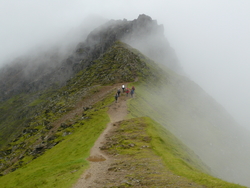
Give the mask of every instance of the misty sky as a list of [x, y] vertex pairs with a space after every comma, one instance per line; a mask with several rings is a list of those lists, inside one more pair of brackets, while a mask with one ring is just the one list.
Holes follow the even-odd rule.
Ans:
[[157, 20], [159, 24], [163, 24], [165, 29], [165, 34], [171, 45], [175, 50], [180, 62], [184, 69], [190, 77], [210, 94], [228, 110], [235, 118], [240, 123], [250, 127], [250, 73], [249, 75], [250, 67], [250, 0], [244, 0], [162, 0], [65, 0], [0, 0], [0, 65], [4, 63], [7, 59], [17, 56], [39, 45], [51, 44], [60, 39], [71, 30], [78, 27], [84, 23], [84, 19], [90, 15], [101, 16], [108, 19], [121, 19], [125, 18], [129, 20], [137, 18], [139, 14], [146, 14]]

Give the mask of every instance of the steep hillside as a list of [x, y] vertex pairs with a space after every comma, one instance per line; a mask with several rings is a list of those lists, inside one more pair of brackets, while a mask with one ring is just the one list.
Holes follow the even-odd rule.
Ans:
[[196, 84], [185, 77], [179, 75], [164, 67], [159, 71], [157, 82], [140, 82], [135, 85], [138, 98], [137, 100], [131, 101], [132, 117], [148, 116], [161, 124], [173, 133], [179, 139], [195, 152], [205, 164], [209, 166], [213, 175], [224, 179], [231, 182], [242, 183], [249, 186], [248, 176], [250, 172], [248, 168], [249, 160], [247, 157], [250, 153], [249, 144], [250, 146], [249, 131], [237, 125], [231, 116], [212, 98], [207, 94]]
[[[108, 142], [104, 143], [103, 150], [117, 161], [107, 169], [106, 175], [113, 174], [112, 182], [99, 178], [100, 187], [124, 186], [137, 187], [150, 187], [154, 186], [163, 187], [169, 186], [188, 187], [242, 187], [238, 185], [228, 183], [205, 174], [210, 171], [195, 154], [158, 123], [149, 118], [138, 118], [130, 119], [131, 116], [140, 116], [139, 112], [145, 115], [151, 108], [140, 102], [148, 93], [140, 91], [140, 86], [154, 84], [158, 88], [162, 79], [161, 70], [154, 62], [141, 54], [136, 50], [122, 43], [117, 42], [91, 66], [70, 80], [66, 86], [60, 90], [55, 92], [53, 96], [46, 98], [51, 102], [47, 104], [41, 99], [31, 104], [35, 106], [42, 104], [43, 110], [32, 120], [30, 125], [23, 130], [21, 136], [11, 142], [7, 149], [2, 151], [1, 164], [5, 173], [9, 172], [8, 168], [12, 172], [0, 177], [1, 185], [6, 187], [71, 187], [89, 165], [87, 160], [90, 149], [109, 121], [107, 110], [115, 104], [113, 96], [117, 89], [124, 82], [109, 86], [124, 79], [127, 81], [140, 80], [136, 85], [136, 97], [130, 101], [129, 114], [128, 120], [115, 123], [115, 128], [108, 137]], [[106, 71], [105, 76], [100, 73]], [[60, 104], [60, 109], [55, 108]], [[157, 111], [151, 111], [152, 115]], [[96, 70], [101, 71], [98, 75]], [[16, 161], [10, 160], [15, 157]], [[139, 111], [138, 108], [145, 108]]]
[[[55, 139], [60, 135], [66, 134], [64, 129], [71, 127], [72, 123], [68, 122], [64, 122], [63, 118], [69, 111], [76, 110], [86, 103], [91, 106], [91, 102], [84, 102], [83, 99], [95, 94], [99, 97], [103, 97], [116, 86], [107, 87], [109, 86], [103, 87], [101, 85], [113, 84], [121, 82], [126, 82], [135, 80], [139, 76], [142, 78], [146, 77], [150, 74], [147, 65], [136, 55], [128, 50], [124, 44], [118, 42], [92, 64], [93, 65], [82, 71], [77, 74], [76, 77], [69, 80], [66, 86], [58, 90], [49, 91], [37, 98], [32, 98], [32, 95], [21, 95], [11, 99], [1, 104], [2, 114], [6, 114], [0, 118], [2, 118], [1, 141], [4, 146], [5, 140], [12, 139], [11, 142], [0, 151], [2, 165], [1, 166], [1, 171], [8, 170], [5, 173], [11, 170], [12, 171], [21, 165], [18, 161], [28, 156], [34, 158], [43, 153], [45, 149], [50, 148], [57, 144], [61, 140]], [[78, 110], [78, 115], [83, 112]], [[11, 114], [7, 113], [13, 109]], [[101, 93], [105, 89], [106, 93]], [[92, 99], [92, 101], [96, 101], [98, 99]]]

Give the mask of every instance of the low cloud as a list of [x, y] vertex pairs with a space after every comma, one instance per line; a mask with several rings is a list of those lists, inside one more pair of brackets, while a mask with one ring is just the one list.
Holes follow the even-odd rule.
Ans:
[[[200, 85], [229, 111], [235, 118], [240, 123], [247, 127], [250, 127], [250, 120], [249, 116], [250, 106], [250, 91], [248, 84], [250, 81], [250, 75], [248, 72], [250, 65], [249, 61], [250, 57], [250, 25], [248, 24], [250, 16], [250, 2], [245, 0], [235, 1], [228, 1], [224, 0], [214, 1], [166, 1], [160, 0], [154, 1], [150, 0], [146, 2], [141, 0], [136, 1], [128, 0], [115, 1], [113, 0], [102, 1], [98, 0], [94, 1], [83, 1], [77, 0], [73, 2], [65, 0], [35, 2], [31, 0], [21, 1], [10, 0], [8, 1], [0, 0], [0, 39], [1, 43], [0, 50], [0, 65], [42, 44], [48, 46], [63, 38], [68, 33], [83, 24], [85, 18], [91, 14], [101, 16], [105, 19], [124, 19], [133, 20], [143, 13], [148, 15], [157, 20], [159, 24], [163, 24], [165, 29], [165, 34], [171, 45], [173, 47], [182, 66], [191, 79]], [[92, 21], [94, 26], [96, 21]]]

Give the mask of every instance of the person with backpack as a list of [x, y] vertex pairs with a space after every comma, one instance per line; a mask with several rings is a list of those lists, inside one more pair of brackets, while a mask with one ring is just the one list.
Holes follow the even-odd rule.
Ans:
[[128, 97], [129, 92], [130, 92], [128, 88], [126, 88], [126, 96]]
[[117, 91], [118, 97], [120, 97], [120, 94], [121, 92], [119, 87]]
[[116, 104], [118, 100], [118, 93], [116, 93], [115, 98]]
[[134, 91], [132, 88], [130, 92], [131, 96], [132, 97], [133, 97]]
[[133, 85], [132, 88], [133, 92], [135, 89], [135, 87]]

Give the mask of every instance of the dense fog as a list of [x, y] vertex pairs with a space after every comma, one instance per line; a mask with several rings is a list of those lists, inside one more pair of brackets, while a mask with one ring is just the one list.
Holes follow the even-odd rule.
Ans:
[[[223, 0], [215, 1], [201, 1], [197, 0], [187, 1], [151, 1], [153, 0], [141, 1], [123, 0], [118, 2], [113, 0], [103, 1], [99, 0], [93, 1], [70, 1], [64, 0], [50, 1], [46, 0], [37, 2], [30, 0], [21, 1], [11, 0], [8, 1], [0, 0], [0, 39], [1, 43], [0, 48], [0, 66], [8, 60], [27, 52], [35, 48], [53, 45], [59, 41], [64, 41], [71, 39], [75, 44], [81, 38], [85, 38], [79, 33], [73, 33], [76, 29], [84, 26], [90, 16], [95, 16], [92, 28], [97, 26], [97, 17], [104, 17], [101, 19], [124, 19], [133, 20], [143, 13], [148, 15], [157, 20], [159, 24], [163, 24], [165, 29], [165, 34], [171, 45], [175, 50], [178, 58], [186, 73], [196, 82], [200, 85], [229, 111], [239, 123], [250, 128], [250, 118], [249, 114], [250, 108], [250, 91], [248, 85], [250, 81], [250, 74], [248, 74], [250, 67], [249, 58], [250, 60], [250, 27], [249, 22], [250, 14], [249, 10], [250, 6], [250, 2], [246, 0], [232, 1]], [[82, 32], [87, 31], [91, 28], [88, 20], [88, 27], [82, 30]]]
[[89, 32], [96, 27], [109, 19], [123, 19], [132, 20], [137, 18], [139, 14], [144, 14], [149, 15], [152, 19], [157, 20], [158, 24], [163, 24], [165, 35], [176, 54], [183, 69], [186, 73], [188, 77], [197, 83], [208, 93], [224, 106], [228, 112], [232, 115], [239, 124], [244, 126], [250, 130], [250, 90], [249, 86], [250, 80], [250, 76], [249, 72], [250, 68], [250, 26], [249, 22], [250, 18], [250, 1], [246, 0], [231, 1], [225, 0], [210, 1], [190, 0], [185, 1], [181, 0], [169, 1], [171, 0], [139, 0], [135, 1], [129, 0], [119, 0], [121, 1], [109, 0], [104, 1], [98, 0], [87, 0], [83, 1], [79, 0], [72, 1], [62, 0], [49, 1], [49, 0], [38, 1], [26, 0], [22, 1], [14, 0], [0, 0], [0, 67], [21, 55], [26, 54], [34, 54], [39, 49], [45, 50], [54, 46], [61, 52], [66, 54], [75, 47], [77, 43], [83, 41]]

